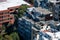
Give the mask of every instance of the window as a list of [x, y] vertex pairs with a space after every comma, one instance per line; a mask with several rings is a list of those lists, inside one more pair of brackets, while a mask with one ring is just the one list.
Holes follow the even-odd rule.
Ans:
[[7, 19], [10, 20], [10, 18]]
[[3, 16], [0, 16], [0, 18], [3, 18]]
[[10, 16], [9, 14], [8, 17]]
[[60, 17], [60, 14], [59, 15]]
[[60, 14], [60, 11], [59, 12]]
[[2, 21], [1, 19], [0, 22]]
[[60, 18], [59, 19], [60, 21]]
[[9, 18], [12, 19], [14, 18]]
[[60, 4], [60, 2], [59, 2], [55, 4]]
[[2, 18], [5, 18], [7, 16], [2, 16]]
[[60, 5], [59, 8], [60, 10]]
[[0, 13], [1, 16], [3, 13]]

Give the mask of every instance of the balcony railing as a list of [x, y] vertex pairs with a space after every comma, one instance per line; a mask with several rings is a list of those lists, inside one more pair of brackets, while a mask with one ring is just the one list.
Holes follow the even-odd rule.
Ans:
[[11, 21], [9, 20], [5, 20], [3, 21], [4, 20], [0, 21], [0, 23], [3, 23]]

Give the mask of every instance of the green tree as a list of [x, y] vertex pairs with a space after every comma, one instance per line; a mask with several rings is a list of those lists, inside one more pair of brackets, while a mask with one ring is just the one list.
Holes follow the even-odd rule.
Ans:
[[[1, 29], [2, 29], [1, 33], [0, 34], [0, 40], [20, 40], [18, 33], [14, 30], [16, 30], [15, 26], [12, 31], [14, 32], [12, 32], [8, 35], [9, 34], [5, 31], [6, 29], [4, 25], [3, 25]], [[12, 28], [8, 29], [11, 30], [11, 29]]]
[[20, 40], [20, 39], [17, 33], [15, 32], [14, 32], [11, 34], [10, 35], [13, 39], [14, 40]]
[[13, 40], [13, 38], [11, 36], [7, 35], [5, 35], [3, 39], [4, 40]]
[[25, 4], [22, 4], [18, 9], [18, 17], [21, 17], [25, 14], [23, 13], [27, 11], [26, 10], [29, 6]]

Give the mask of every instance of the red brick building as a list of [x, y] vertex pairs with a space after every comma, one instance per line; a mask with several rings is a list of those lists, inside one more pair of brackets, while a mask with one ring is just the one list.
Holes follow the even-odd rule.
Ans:
[[19, 8], [19, 6], [13, 6], [15, 7], [11, 7], [6, 10], [2, 10], [2, 12], [0, 9], [0, 26], [1, 26], [5, 23], [15, 24], [14, 23], [14, 15], [9, 13], [16, 11], [14, 10], [17, 8]]
[[[4, 23], [10, 23], [10, 24], [14, 24], [14, 15], [10, 13], [15, 11], [15, 9], [19, 8], [21, 4], [28, 4], [28, 3], [21, 0], [21, 1], [20, 0], [18, 2], [16, 2], [16, 4], [12, 2], [14, 4], [12, 5], [11, 3], [8, 4], [7, 1], [6, 4], [3, 4], [3, 3], [1, 4], [2, 6], [0, 6], [0, 8], [2, 8], [3, 10], [0, 10], [0, 26], [2, 26]], [[5, 11], [5, 7], [7, 7], [6, 4], [9, 5], [10, 7], [7, 8]], [[0, 0], [0, 2], [2, 2], [7, 0]], [[29, 6], [33, 6], [29, 4]], [[11, 4], [10, 6], [9, 4]], [[5, 7], [3, 7], [4, 5]], [[20, 4], [18, 5], [18, 4]], [[15, 5], [13, 6], [13, 5]], [[16, 0], [15, 0], [16, 1]], [[22, 1], [22, 2], [21, 2]], [[21, 2], [21, 3], [20, 2]], [[22, 2], [23, 2], [23, 3]], [[2, 4], [3, 4], [3, 5]]]
[[14, 22], [14, 16], [8, 12], [10, 11], [8, 10], [2, 10], [4, 11], [0, 11], [0, 26], [4, 25], [2, 24], [7, 22], [13, 24]]

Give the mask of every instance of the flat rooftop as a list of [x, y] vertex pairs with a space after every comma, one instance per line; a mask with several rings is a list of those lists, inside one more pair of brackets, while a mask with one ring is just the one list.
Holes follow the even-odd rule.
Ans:
[[17, 6], [19, 6], [23, 4], [31, 5], [26, 2], [22, 0], [8, 0], [4, 2], [0, 2], [0, 11], [5, 10], [7, 10], [7, 8]]
[[47, 9], [45, 9], [41, 7], [39, 7], [35, 8], [36, 11], [42, 14], [46, 15], [47, 14], [51, 14], [53, 12], [51, 12]]
[[59, 1], [53, 0], [48, 0], [49, 2], [56, 3], [60, 2], [60, 0]]

